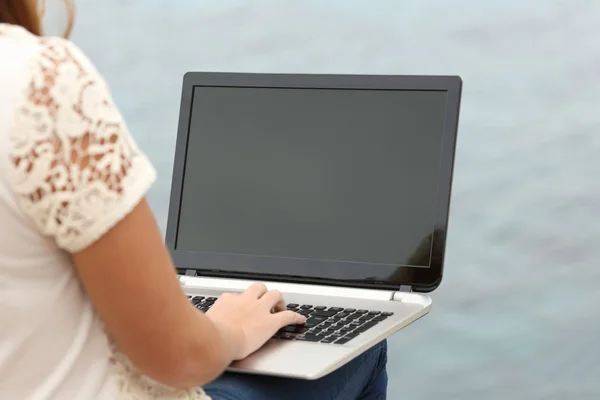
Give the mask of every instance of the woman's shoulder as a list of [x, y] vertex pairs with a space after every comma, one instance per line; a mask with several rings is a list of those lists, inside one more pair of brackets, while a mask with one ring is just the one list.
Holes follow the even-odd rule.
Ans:
[[35, 42], [38, 37], [32, 34], [21, 26], [4, 23], [0, 23], [0, 38], [4, 40], [16, 41], [21, 43], [26, 42]]
[[78, 47], [68, 40], [60, 37], [40, 37], [32, 34], [20, 26], [0, 23], [0, 59], [11, 61], [0, 63], [0, 87], [6, 89], [0, 97], [12, 97], [4, 99], [9, 104], [19, 104], [19, 98], [27, 97], [31, 100], [31, 94], [38, 89], [49, 89], [49, 85], [55, 86], [59, 85], [75, 86], [83, 84], [79, 78], [97, 78], [98, 73], [90, 61]]
[[39, 38], [19, 26], [0, 23], [0, 61], [0, 85], [3, 89], [0, 93], [0, 100], [9, 96], [27, 79], [27, 67], [31, 59], [38, 50], [40, 45]]
[[71, 47], [76, 47], [73, 43], [68, 40], [61, 37], [51, 36], [36, 36], [21, 26], [10, 24], [0, 22], [0, 40], [5, 44], [15, 44], [21, 47], [38, 48], [42, 48], [48, 45]]
[[57, 37], [40, 37], [33, 34], [20, 26], [2, 23], [0, 23], [0, 59], [7, 60], [11, 60], [11, 63], [1, 63], [6, 67], [17, 64], [17, 61], [29, 61], [33, 58], [40, 57], [46, 52], [48, 47], [70, 47], [74, 45], [64, 39]]
[[[22, 41], [33, 39], [36, 43], [35, 53], [22, 69], [26, 72], [12, 88], [18, 87], [14, 101], [4, 103], [0, 92], [0, 126], [3, 104], [12, 109], [7, 149], [9, 162], [7, 172], [11, 190], [24, 213], [29, 216], [41, 233], [54, 238], [60, 247], [72, 253], [77, 252], [97, 239], [115, 224], [115, 216], [123, 217], [137, 204], [155, 178], [155, 171], [146, 156], [140, 150], [130, 134], [123, 118], [112, 98], [108, 85], [91, 62], [77, 46], [67, 40], [53, 37], [32, 37], [26, 32], [9, 32], [9, 36]], [[4, 74], [0, 66], [0, 88], [3, 77], [16, 76], [17, 67], [13, 64], [11, 74]]]
[[25, 59], [27, 62], [27, 71], [34, 74], [43, 70], [52, 70], [57, 71], [62, 68], [75, 65], [80, 69], [84, 68], [96, 74], [96, 71], [92, 64], [82, 51], [72, 42], [61, 37], [51, 36], [46, 36], [40, 37], [32, 34], [22, 27], [10, 24], [0, 23], [0, 59], [11, 60]]

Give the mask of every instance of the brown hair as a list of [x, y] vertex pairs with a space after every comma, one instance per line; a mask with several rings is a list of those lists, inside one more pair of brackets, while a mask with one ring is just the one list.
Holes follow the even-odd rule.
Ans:
[[[42, 23], [42, 19], [45, 9], [45, 0], [0, 0], [0, 22], [21, 26], [26, 29], [31, 33], [39, 36], [43, 34]], [[68, 14], [68, 20], [64, 35], [65, 37], [69, 36], [73, 28], [75, 7], [73, 0], [64, 0]]]

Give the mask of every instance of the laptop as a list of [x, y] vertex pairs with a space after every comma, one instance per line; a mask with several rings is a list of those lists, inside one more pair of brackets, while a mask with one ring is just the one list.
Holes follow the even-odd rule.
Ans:
[[285, 326], [257, 352], [230, 365], [229, 371], [312, 380], [328, 374], [401, 329], [429, 313], [432, 301], [428, 294], [439, 286], [442, 277], [462, 83], [459, 76], [380, 76], [190, 72], [184, 78], [166, 236], [166, 242], [174, 260], [181, 285], [191, 301], [201, 312], [207, 311], [219, 295], [225, 292], [239, 293], [258, 280], [283, 293], [288, 307], [308, 317], [305, 326]]

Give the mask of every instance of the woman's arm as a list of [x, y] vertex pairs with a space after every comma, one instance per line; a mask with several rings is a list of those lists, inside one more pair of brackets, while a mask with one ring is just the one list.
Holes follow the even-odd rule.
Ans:
[[188, 302], [178, 283], [173, 265], [157, 228], [148, 204], [143, 200], [132, 212], [91, 246], [73, 255], [78, 275], [101, 318], [121, 349], [136, 366], [155, 380], [171, 386], [186, 387], [204, 384], [216, 378], [234, 358], [239, 351], [240, 341], [234, 333], [218, 329], [211, 321]]
[[[241, 295], [231, 294], [221, 297], [205, 316], [188, 302], [177, 281], [175, 271], [146, 201], [142, 200], [130, 214], [89, 247], [73, 255], [79, 277], [99, 314], [121, 349], [137, 367], [154, 379], [167, 385], [186, 388], [202, 385], [218, 377], [234, 359], [243, 359], [263, 345], [277, 330], [286, 325], [304, 323], [306, 318], [286, 310], [282, 295], [276, 291], [268, 291], [264, 284], [254, 284]], [[272, 315], [273, 308], [279, 311]]]

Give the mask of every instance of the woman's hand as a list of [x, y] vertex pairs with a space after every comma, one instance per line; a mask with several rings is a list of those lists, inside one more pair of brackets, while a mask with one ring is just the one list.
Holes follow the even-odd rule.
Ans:
[[298, 313], [287, 310], [282, 294], [276, 290], [268, 291], [265, 285], [261, 283], [254, 283], [242, 294], [225, 293], [214, 304], [206, 314], [223, 334], [231, 346], [235, 348], [235, 360], [242, 360], [260, 348], [282, 327], [293, 324], [302, 324], [306, 322], [306, 318]]

